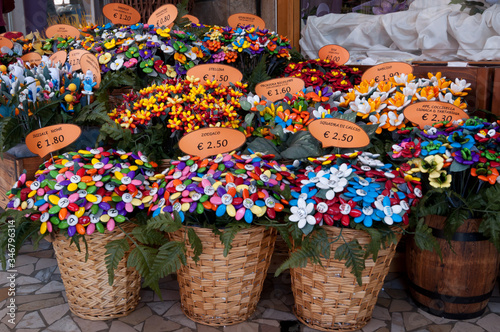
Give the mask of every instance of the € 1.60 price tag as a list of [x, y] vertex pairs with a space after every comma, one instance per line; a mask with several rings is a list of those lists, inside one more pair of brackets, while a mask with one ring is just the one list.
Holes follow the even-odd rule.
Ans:
[[211, 81], [216, 80], [221, 84], [227, 86], [232, 82], [238, 82], [242, 80], [243, 76], [241, 72], [237, 69], [233, 67], [227, 65], [219, 64], [201, 64], [191, 68], [187, 71], [186, 76], [193, 76], [199, 78], [204, 81], [210, 80]]
[[326, 45], [321, 48], [318, 53], [318, 57], [323, 60], [328, 60], [332, 61], [337, 65], [343, 65], [349, 60], [350, 56], [349, 52], [344, 48], [338, 45], [330, 44], [332, 45]]
[[179, 147], [185, 154], [199, 156], [202, 158], [232, 151], [238, 148], [244, 144], [246, 140], [245, 134], [235, 129], [216, 127], [209, 128], [203, 128], [192, 132], [183, 137], [179, 142]]
[[431, 125], [434, 123], [445, 121], [449, 122], [462, 119], [468, 119], [469, 117], [463, 110], [456, 106], [449, 103], [437, 101], [431, 101], [429, 102], [421, 102], [410, 105], [405, 108], [403, 112], [405, 117], [410, 121], [418, 125], [422, 129], [426, 125]]
[[176, 18], [178, 14], [178, 9], [172, 4], [167, 4], [160, 7], [152, 13], [148, 21], [148, 25], [153, 25], [157, 27], [169, 26]]
[[402, 74], [407, 74], [413, 73], [413, 67], [407, 63], [397, 62], [389, 62], [374, 66], [364, 72], [362, 76], [362, 80], [367, 80], [369, 83], [373, 78], [377, 84], [378, 83], [384, 81], [388, 81], [391, 77], [398, 76]]
[[310, 123], [308, 128], [312, 136], [322, 142], [323, 148], [329, 147], [348, 148], [359, 148], [368, 145], [370, 141], [368, 134], [358, 125], [347, 120], [341, 119], [327, 118], [329, 119], [319, 119]]
[[273, 79], [266, 81], [260, 83], [256, 85], [255, 90], [257, 95], [262, 96], [273, 102], [283, 99], [288, 92], [293, 95], [295, 94], [304, 88], [305, 84], [303, 80], [299, 78], [291, 77], [281, 78]]
[[129, 25], [133, 25], [139, 22], [141, 18], [140, 14], [137, 10], [130, 6], [124, 4], [118, 3], [109, 3], [102, 8], [102, 11], [105, 17], [109, 19], [113, 24]]
[[29, 150], [43, 158], [45, 156], [49, 153], [58, 150], [71, 144], [81, 135], [81, 128], [72, 124], [60, 124], [41, 128], [31, 132], [26, 136], [26, 143]]

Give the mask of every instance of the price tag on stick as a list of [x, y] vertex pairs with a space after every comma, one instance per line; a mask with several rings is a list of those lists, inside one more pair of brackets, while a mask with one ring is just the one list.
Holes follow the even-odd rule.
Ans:
[[68, 55], [68, 61], [71, 66], [71, 71], [73, 72], [77, 70], [80, 70], [81, 68], [80, 60], [83, 55], [89, 53], [89, 52], [85, 50], [81, 50], [77, 49], [78, 50], [71, 50]]
[[434, 123], [444, 121], [453, 121], [463, 119], [467, 119], [470, 117], [463, 110], [456, 106], [449, 103], [437, 101], [432, 101], [428, 102], [419, 102], [406, 107], [403, 112], [405, 117], [410, 121], [418, 125], [422, 129], [426, 125], [431, 125]]
[[148, 25], [153, 25], [157, 27], [169, 26], [170, 24], [174, 22], [178, 14], [178, 9], [172, 4], [167, 4], [160, 7], [153, 12], [148, 20]]
[[308, 128], [312, 136], [322, 142], [323, 148], [329, 147], [348, 148], [358, 148], [366, 146], [370, 143], [369, 135], [358, 125], [347, 120], [341, 119], [327, 118], [329, 119], [320, 119], [313, 121], [309, 124]]
[[81, 67], [83, 73], [86, 74], [87, 70], [91, 71], [93, 75], [93, 82], [97, 83], [95, 87], [95, 89], [99, 88], [99, 87], [101, 80], [101, 75], [100, 66], [98, 61], [96, 57], [92, 54], [88, 53], [89, 54], [83, 54], [80, 59], [80, 63]]
[[192, 132], [182, 137], [179, 143], [179, 147], [185, 154], [199, 156], [202, 158], [232, 151], [243, 145], [246, 141], [245, 134], [235, 129], [216, 127], [212, 127], [210, 128], [203, 128]]
[[124, 4], [118, 3], [109, 3], [102, 8], [102, 11], [105, 17], [106, 17], [114, 24], [129, 25], [133, 25], [139, 22], [141, 18], [140, 14], [137, 10], [130, 6]]
[[362, 76], [362, 80], [367, 80], [368, 82], [374, 79], [376, 83], [383, 81], [388, 81], [391, 77], [398, 76], [402, 74], [407, 74], [413, 73], [413, 67], [407, 63], [397, 62], [389, 62], [374, 66], [365, 71]]
[[263, 19], [258, 16], [252, 14], [246, 13], [238, 13], [231, 15], [228, 19], [228, 25], [234, 28], [235, 28], [239, 25], [245, 26], [249, 25], [253, 25], [255, 27], [261, 29], [259, 30], [264, 30], [265, 28], [265, 23]]
[[51, 152], [56, 151], [69, 145], [78, 139], [81, 133], [80, 127], [72, 124], [60, 124], [46, 127], [30, 132], [26, 137], [26, 144], [29, 150], [43, 158], [46, 155]]
[[80, 35], [80, 31], [75, 27], [69, 25], [63, 24], [58, 24], [50, 26], [46, 29], [45, 34], [48, 38], [60, 37], [65, 38], [71, 37], [77, 39], [79, 39]]
[[52, 63], [52, 66], [54, 66], [58, 64], [64, 65], [67, 59], [67, 53], [65, 50], [61, 50], [51, 55], [50, 58], [49, 58]]
[[331, 45], [326, 45], [321, 48], [318, 53], [318, 57], [323, 60], [328, 60], [332, 61], [337, 65], [343, 65], [349, 60], [350, 56], [349, 52], [344, 48], [338, 45], [330, 44]]
[[241, 72], [237, 69], [233, 67], [227, 65], [219, 64], [201, 64], [191, 68], [187, 71], [186, 76], [194, 76], [204, 81], [210, 80], [211, 81], [215, 80], [223, 85], [228, 86], [232, 82], [237, 82], [242, 80], [243, 76]]
[[273, 102], [283, 99], [287, 93], [294, 95], [305, 87], [305, 83], [302, 79], [293, 77], [287, 77], [281, 78], [273, 79], [266, 81], [260, 83], [256, 85], [255, 90], [257, 95], [266, 97], [269, 100]]
[[32, 64], [36, 66], [38, 66], [41, 62], [42, 59], [40, 54], [35, 52], [31, 52], [22, 56], [21, 59], [26, 63]]

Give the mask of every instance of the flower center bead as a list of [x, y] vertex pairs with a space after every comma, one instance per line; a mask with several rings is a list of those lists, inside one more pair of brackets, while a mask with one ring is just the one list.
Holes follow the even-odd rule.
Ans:
[[228, 194], [224, 194], [221, 198], [221, 202], [225, 205], [227, 205], [231, 204], [233, 200], [232, 196]]
[[357, 195], [363, 197], [367, 195], [367, 192], [365, 190], [361, 189], [357, 189], [356, 192]]
[[301, 219], [303, 219], [307, 217], [307, 211], [305, 209], [301, 208], [300, 207], [297, 211], [297, 216]]
[[348, 215], [351, 211], [351, 206], [349, 204], [343, 203], [345, 204], [341, 204], [339, 208], [341, 213], [345, 215]]
[[207, 186], [204, 188], [204, 192], [205, 194], [210, 196], [214, 194], [215, 193], [215, 189], [211, 186]]
[[322, 202], [321, 202], [317, 204], [316, 209], [319, 213], [326, 213], [328, 210], [328, 205], [326, 203]]
[[369, 216], [373, 214], [373, 208], [370, 206], [364, 206], [362, 210], [364, 215], [365, 215]]
[[243, 202], [243, 206], [247, 209], [251, 209], [254, 205], [254, 203], [252, 199], [248, 198], [245, 198]]
[[390, 216], [389, 217], [393, 215], [392, 208], [389, 206], [384, 206], [384, 209], [383, 210], [386, 216]]

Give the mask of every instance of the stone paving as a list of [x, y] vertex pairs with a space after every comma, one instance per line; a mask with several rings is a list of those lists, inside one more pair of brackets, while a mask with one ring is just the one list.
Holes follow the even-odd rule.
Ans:
[[[308, 332], [317, 331], [299, 323], [291, 311], [293, 300], [288, 273], [275, 278], [270, 273], [267, 277], [261, 299], [254, 315], [247, 321], [237, 325], [215, 328], [195, 323], [183, 315], [180, 306], [177, 282], [173, 274], [162, 280], [161, 286], [164, 302], [150, 290], [141, 289], [141, 302], [133, 313], [125, 317], [104, 321], [93, 321], [81, 319], [70, 312], [54, 254], [50, 243], [43, 241], [38, 251], [33, 252], [31, 245], [25, 245], [17, 259], [16, 264], [18, 273], [17, 280], [16, 298], [17, 309], [15, 325], [8, 323], [7, 307], [7, 273], [0, 271], [0, 332], [12, 331], [23, 332], [51, 331], [71, 332], [75, 331], [90, 332], [104, 331], [119, 332], [131, 332], [142, 331], [146, 332], [167, 331], [188, 332], [192, 331], [209, 332], [276, 332], [285, 331]], [[500, 294], [497, 285], [485, 313], [479, 318], [462, 321], [444, 319], [429, 314], [416, 307], [408, 294], [404, 275], [391, 273], [387, 278], [371, 320], [361, 331], [372, 332], [428, 331], [433, 332], [500, 332]]]

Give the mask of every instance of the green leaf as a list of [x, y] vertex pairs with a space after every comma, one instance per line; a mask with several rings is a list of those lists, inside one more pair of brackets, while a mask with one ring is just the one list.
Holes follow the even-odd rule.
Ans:
[[360, 286], [362, 283], [362, 273], [365, 268], [365, 264], [364, 255], [362, 248], [357, 239], [350, 242], [345, 243], [338, 247], [334, 255], [334, 259], [339, 260], [345, 260], [345, 264], [347, 268], [351, 268], [351, 273], [355, 276], [358, 283]]
[[169, 213], [164, 213], [166, 214], [160, 214], [157, 216], [151, 219], [150, 220], [147, 226], [149, 228], [158, 230], [162, 232], [168, 232], [168, 233], [177, 231], [178, 230], [182, 227], [182, 223], [180, 220], [176, 221], [175, 219], [171, 217]]
[[[244, 96], [240, 101], [241, 108], [246, 111], [248, 111], [252, 108], [252, 104], [246, 100], [245, 101]], [[245, 122], [248, 123], [252, 123], [246, 121], [246, 116], [245, 118]], [[250, 114], [252, 114], [251, 112]]]
[[[253, 120], [255, 116], [255, 113], [251, 112], [245, 115], [245, 122], [247, 125], [251, 125]], [[251, 103], [246, 102], [249, 104]], [[243, 109], [243, 104], [242, 107]]]
[[281, 156], [285, 159], [290, 159], [292, 160], [318, 156], [322, 155], [323, 153], [320, 142], [313, 137], [308, 131], [301, 131], [292, 135], [287, 141], [288, 148], [282, 152], [281, 151]]
[[122, 238], [124, 239], [114, 240], [110, 242], [105, 245], [106, 250], [105, 259], [105, 263], [107, 268], [108, 274], [108, 282], [110, 286], [113, 285], [114, 279], [114, 271], [117, 267], [120, 262], [123, 258], [125, 254], [130, 248], [130, 247], [126, 238]]
[[144, 285], [155, 289], [159, 289], [158, 286], [159, 279], [177, 271], [181, 266], [186, 264], [186, 247], [184, 242], [176, 241], [172, 241], [163, 245], [159, 248], [151, 268], [150, 270], [150, 274], [145, 278]]
[[444, 234], [446, 239], [450, 242], [457, 229], [463, 224], [465, 220], [469, 218], [470, 214], [468, 210], [461, 208], [456, 208], [451, 211], [444, 224]]
[[378, 256], [378, 253], [382, 245], [382, 240], [381, 242], [382, 237], [381, 233], [376, 229], [371, 227], [366, 227], [364, 230], [369, 233], [369, 234], [371, 238], [370, 242], [366, 245], [365, 246], [365, 258], [368, 258], [370, 254], [373, 256], [372, 258], [374, 262], [375, 262]]
[[140, 245], [133, 248], [130, 253], [127, 260], [127, 267], [131, 267], [136, 269], [141, 276], [141, 277], [146, 278], [150, 275], [150, 270], [158, 251], [158, 249], [150, 247]]
[[462, 164], [459, 163], [454, 160], [451, 165], [450, 168], [450, 172], [462, 172], [470, 168], [470, 165], [466, 165]]
[[[249, 88], [250, 91], [254, 91], [255, 85], [261, 82], [266, 81], [272, 78], [272, 77], [268, 75], [267, 70], [267, 64], [266, 62], [267, 58], [267, 54], [265, 54], [261, 59], [257, 65], [255, 67], [248, 78]], [[245, 74], [247, 73], [242, 73]]]
[[321, 259], [318, 252], [318, 248], [310, 247], [303, 246], [303, 247], [291, 253], [288, 259], [280, 266], [278, 268], [275, 273], [275, 277], [280, 275], [284, 271], [291, 268], [306, 267], [309, 260], [313, 264], [321, 264]]
[[224, 257], [228, 257], [227, 256], [232, 247], [232, 242], [234, 238], [239, 231], [243, 229], [247, 229], [251, 227], [251, 225], [243, 222], [239, 222], [241, 223], [231, 223], [224, 231], [222, 235], [220, 235], [220, 239], [223, 245], [224, 245], [224, 249], [223, 253]]
[[432, 229], [427, 226], [423, 221], [422, 217], [417, 226], [413, 238], [413, 239], [418, 247], [423, 250], [436, 251], [441, 257], [441, 252], [439, 244], [436, 238], [432, 234]]
[[142, 225], [133, 229], [131, 233], [136, 240], [144, 244], [149, 245], [161, 245], [165, 243], [166, 239], [164, 234], [155, 230], [151, 228], [146, 225]]
[[266, 138], [257, 137], [252, 141], [247, 143], [247, 149], [250, 149], [255, 152], [260, 152], [264, 154], [274, 154], [276, 157], [276, 159], [282, 159], [282, 158], [278, 150], [274, 144], [269, 140], [265, 139]]
[[493, 213], [487, 213], [484, 217], [479, 227], [479, 232], [483, 233], [484, 236], [489, 237], [489, 240], [494, 244], [496, 248], [500, 251], [500, 213], [495, 212]]
[[203, 247], [202, 243], [200, 239], [193, 228], [189, 228], [188, 231], [188, 239], [192, 249], [193, 249], [194, 256], [192, 258], [195, 263], [199, 262], [199, 257], [203, 251]]

